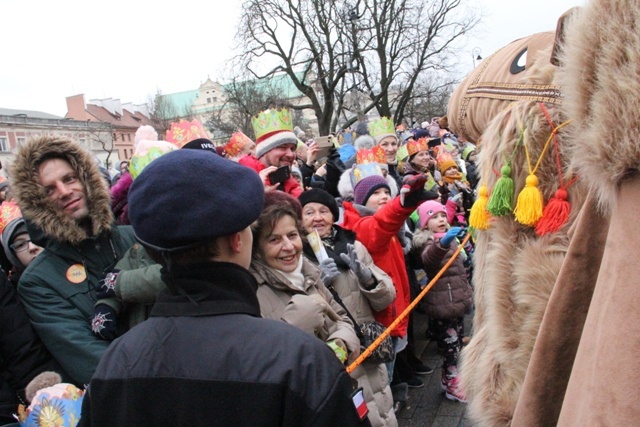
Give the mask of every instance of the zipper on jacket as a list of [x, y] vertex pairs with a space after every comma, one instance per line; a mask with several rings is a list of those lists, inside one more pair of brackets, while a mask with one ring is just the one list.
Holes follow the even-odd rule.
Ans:
[[450, 302], [453, 302], [452, 296], [452, 292], [450, 284], [451, 283], [447, 283], [448, 290]]

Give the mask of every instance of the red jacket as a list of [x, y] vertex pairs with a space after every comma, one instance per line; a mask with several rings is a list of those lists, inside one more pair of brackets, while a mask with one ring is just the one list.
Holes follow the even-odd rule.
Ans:
[[[374, 312], [375, 319], [387, 327], [407, 308], [411, 301], [409, 282], [405, 265], [403, 249], [396, 235], [403, 226], [405, 221], [416, 207], [402, 208], [398, 196], [370, 216], [361, 216], [351, 202], [343, 202], [344, 212], [344, 219], [341, 227], [355, 232], [359, 241], [363, 244], [370, 253], [375, 264], [390, 276], [396, 289], [396, 300], [381, 312]], [[392, 331], [391, 336], [402, 337], [407, 334], [408, 316]]]
[[[282, 184], [282, 191], [283, 191], [297, 198], [303, 191], [298, 182], [294, 178], [290, 177]], [[259, 161], [259, 159], [252, 155], [248, 154], [239, 159], [239, 163], [252, 169], [259, 173], [259, 172], [267, 167]]]

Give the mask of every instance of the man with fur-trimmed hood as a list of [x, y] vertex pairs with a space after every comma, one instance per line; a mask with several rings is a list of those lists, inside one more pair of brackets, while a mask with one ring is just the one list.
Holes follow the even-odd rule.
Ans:
[[134, 242], [130, 227], [115, 227], [112, 215], [108, 188], [91, 154], [76, 143], [64, 138], [45, 136], [30, 141], [18, 149], [11, 171], [12, 183], [17, 201], [25, 219], [31, 240], [45, 249], [26, 269], [19, 282], [18, 291], [33, 325], [48, 349], [78, 386], [88, 383], [108, 343], [97, 338], [92, 332], [89, 320], [93, 318], [97, 284], [104, 272], [110, 270]]

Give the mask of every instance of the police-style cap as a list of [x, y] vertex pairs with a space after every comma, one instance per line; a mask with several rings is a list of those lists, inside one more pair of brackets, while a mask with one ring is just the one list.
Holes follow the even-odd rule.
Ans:
[[204, 150], [176, 150], [162, 156], [149, 164], [132, 184], [129, 194], [129, 217], [137, 238], [143, 245], [159, 251], [176, 251], [243, 230], [258, 218], [264, 206], [264, 188], [258, 174], [253, 170], [227, 159], [214, 155]]

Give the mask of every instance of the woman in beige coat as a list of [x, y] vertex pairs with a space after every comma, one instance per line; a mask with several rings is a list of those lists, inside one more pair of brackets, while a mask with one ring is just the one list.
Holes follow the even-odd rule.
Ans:
[[[373, 311], [383, 310], [394, 300], [396, 293], [390, 277], [374, 264], [369, 252], [356, 238], [356, 234], [334, 224], [340, 214], [335, 199], [328, 193], [319, 189], [312, 189], [303, 193], [298, 199], [303, 206], [302, 215], [303, 226], [307, 233], [317, 231], [324, 244], [327, 253], [334, 261], [339, 273], [330, 284], [358, 324], [374, 320]], [[397, 422], [393, 407], [393, 400], [385, 364], [371, 362], [366, 361], [350, 373], [363, 389], [369, 412], [369, 420], [373, 426], [396, 426]], [[314, 263], [318, 262], [311, 246], [305, 241], [304, 248], [304, 255]], [[355, 256], [354, 261], [348, 255]]]
[[324, 341], [334, 351], [341, 362], [347, 364], [356, 359], [360, 353], [360, 343], [353, 327], [344, 310], [334, 299], [323, 283], [320, 270], [302, 256], [302, 241], [300, 231], [301, 206], [296, 199], [279, 190], [265, 194], [265, 207], [253, 230], [253, 256], [250, 270], [258, 284], [257, 295], [262, 316], [269, 319], [280, 320], [298, 327]]

